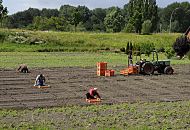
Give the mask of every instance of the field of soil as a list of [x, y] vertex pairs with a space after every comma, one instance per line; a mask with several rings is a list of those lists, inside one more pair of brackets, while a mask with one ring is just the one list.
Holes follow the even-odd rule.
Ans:
[[[150, 101], [150, 102], [165, 101], [171, 101], [190, 100], [190, 65], [177, 65], [173, 66], [175, 71], [173, 75], [158, 75], [144, 76], [140, 75], [134, 76], [127, 76], [119, 75], [119, 70], [124, 68], [120, 66], [113, 68], [118, 71], [114, 77], [100, 77], [96, 76], [96, 68], [88, 67], [84, 68], [76, 67], [54, 68], [41, 68], [31, 69], [31, 73], [25, 74], [19, 73], [14, 70], [0, 70], [0, 108], [23, 108], [46, 107], [58, 106], [79, 105], [89, 105], [85, 101], [85, 95], [90, 87], [97, 87], [101, 96], [103, 99], [101, 104], [107, 104], [127, 102]], [[42, 89], [32, 88], [36, 76], [41, 73], [45, 74], [46, 80], [46, 84], [51, 85], [51, 88]]]

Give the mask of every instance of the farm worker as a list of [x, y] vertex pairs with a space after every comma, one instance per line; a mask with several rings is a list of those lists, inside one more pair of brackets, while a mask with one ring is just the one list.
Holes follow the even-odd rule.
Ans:
[[86, 94], [87, 99], [95, 99], [99, 98], [100, 99], [101, 98], [98, 92], [97, 93], [97, 88], [90, 88], [89, 92]]
[[18, 71], [22, 73], [29, 73], [29, 72], [28, 68], [26, 64], [21, 64], [17, 70]]
[[45, 86], [45, 76], [42, 74], [38, 75], [37, 75], [35, 83], [34, 87], [35, 86]]

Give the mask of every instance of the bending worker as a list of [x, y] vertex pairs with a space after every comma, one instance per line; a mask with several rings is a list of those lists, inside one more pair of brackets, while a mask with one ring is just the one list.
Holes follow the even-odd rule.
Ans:
[[98, 92], [97, 93], [97, 88], [91, 88], [87, 94], [86, 95], [87, 99], [95, 99], [99, 98], [100, 99], [101, 98]]
[[29, 72], [28, 68], [26, 64], [21, 64], [17, 70], [18, 71], [22, 73], [29, 73]]
[[45, 86], [45, 78], [43, 74], [39, 74], [41, 75], [37, 75], [36, 80], [34, 86]]

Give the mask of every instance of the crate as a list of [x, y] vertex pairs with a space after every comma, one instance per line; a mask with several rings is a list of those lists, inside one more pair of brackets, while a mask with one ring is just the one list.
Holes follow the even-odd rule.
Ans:
[[100, 71], [102, 72], [107, 70], [105, 69], [101, 69], [97, 68], [97, 72], [101, 72]]
[[103, 71], [97, 71], [97, 76], [105, 76], [105, 70]]
[[137, 66], [128, 66], [130, 67], [126, 68], [125, 69], [120, 71], [120, 74], [125, 75], [138, 74], [139, 74], [139, 67]]
[[122, 75], [128, 75], [128, 67], [127, 69], [121, 70], [120, 73]]
[[98, 62], [97, 65], [97, 69], [103, 70], [107, 70], [107, 62]]
[[131, 74], [138, 74], [138, 67], [136, 66], [129, 66], [128, 69], [128, 73]]
[[105, 76], [111, 77], [109, 76], [114, 76], [115, 71], [113, 70], [106, 70], [105, 72]]

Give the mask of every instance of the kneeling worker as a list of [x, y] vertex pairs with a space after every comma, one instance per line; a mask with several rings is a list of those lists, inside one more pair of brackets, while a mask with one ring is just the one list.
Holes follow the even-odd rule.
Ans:
[[26, 64], [21, 64], [17, 70], [18, 71], [22, 73], [29, 73], [29, 72], [28, 68]]
[[41, 75], [37, 75], [36, 80], [34, 86], [45, 86], [45, 78], [43, 74], [39, 74]]
[[97, 98], [101, 99], [101, 98], [98, 92], [97, 93], [97, 88], [91, 88], [87, 94], [86, 95], [87, 99], [97, 99]]

